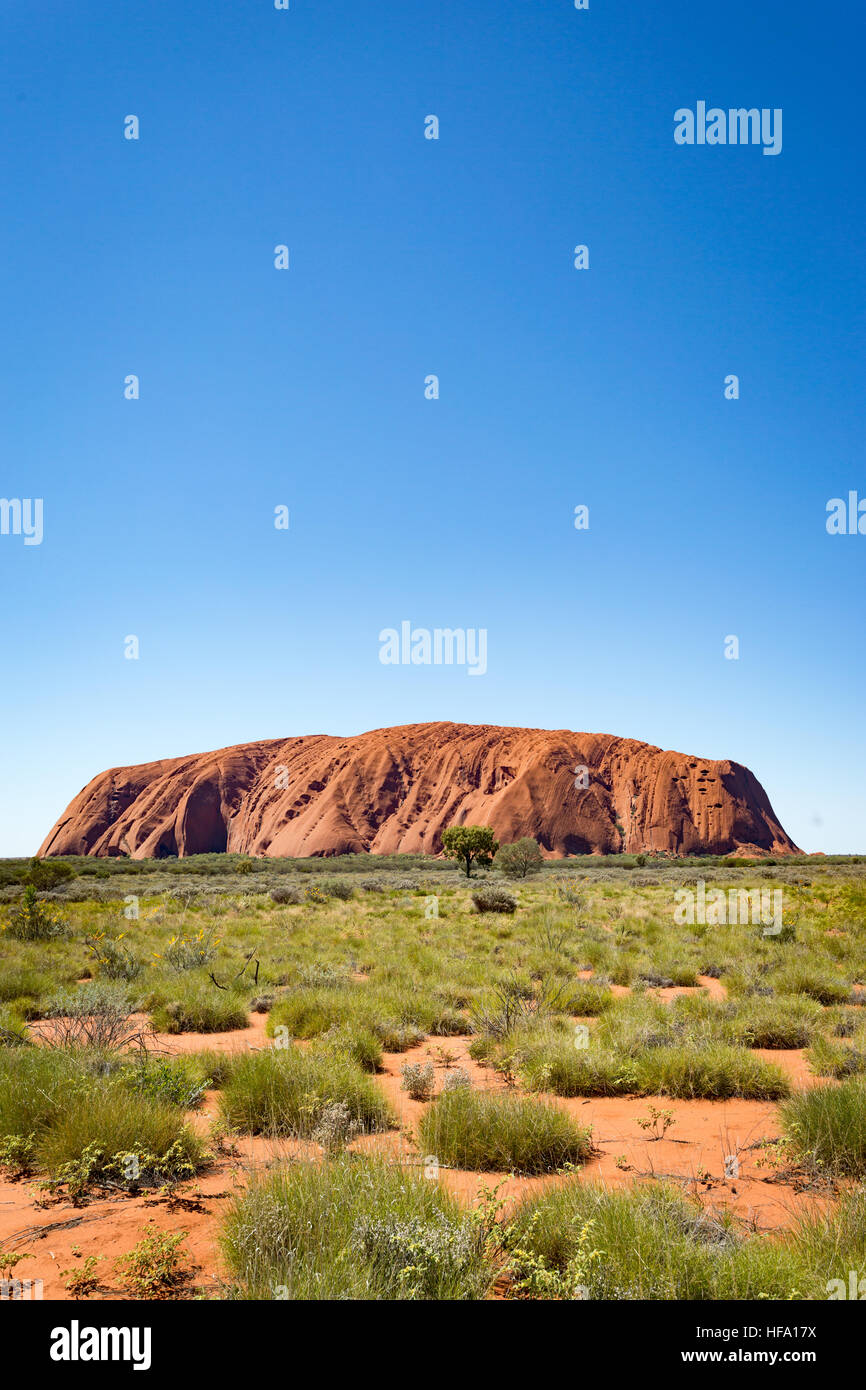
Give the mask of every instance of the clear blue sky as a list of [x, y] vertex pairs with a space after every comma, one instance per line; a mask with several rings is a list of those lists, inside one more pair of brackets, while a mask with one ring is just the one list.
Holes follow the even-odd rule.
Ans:
[[[609, 732], [752, 767], [789, 833], [807, 850], [866, 851], [863, 596], [866, 536], [828, 537], [826, 500], [866, 486], [861, 402], [864, 378], [862, 6], [735, 0], [723, 6], [572, 0], [293, 0], [286, 14], [266, 0], [149, 0], [143, 4], [48, 2], [4, 9], [0, 50], [3, 209], [0, 225], [2, 496], [44, 498], [44, 543], [0, 536], [3, 766], [0, 854], [32, 853], [69, 799], [101, 769], [264, 738], [442, 719]], [[489, 672], [380, 665], [378, 633], [406, 618], [416, 625], [488, 629]], [[675, 145], [673, 111], [697, 104], [783, 108], [783, 150]], [[726, 374], [740, 375], [740, 400], [723, 399]], [[590, 270], [572, 268], [577, 243], [590, 246]], [[122, 138], [127, 114], [140, 117], [140, 141]], [[274, 530], [273, 508], [290, 507], [290, 531]], [[127, 374], [140, 376], [141, 399], [123, 399]], [[573, 510], [590, 506], [590, 530], [574, 531]], [[126, 635], [140, 637], [140, 660], [123, 659]], [[440, 117], [440, 140], [424, 140], [426, 115]], [[724, 660], [726, 635], [740, 637], [740, 660]], [[290, 270], [272, 265], [278, 243], [290, 246]], [[424, 399], [424, 378], [439, 375], [440, 400]]]

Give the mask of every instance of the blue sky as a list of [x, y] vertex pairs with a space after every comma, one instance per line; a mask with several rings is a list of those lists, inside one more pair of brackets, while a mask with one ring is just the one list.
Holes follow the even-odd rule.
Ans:
[[[866, 487], [859, 402], [865, 375], [860, 7], [735, 0], [723, 7], [528, 0], [294, 0], [284, 13], [265, 0], [152, 0], [139, 5], [51, 1], [3, 15], [0, 54], [4, 214], [0, 234], [5, 333], [0, 344], [2, 496], [45, 499], [43, 544], [0, 535], [3, 765], [0, 854], [32, 853], [70, 798], [101, 769], [257, 739], [442, 719], [609, 732], [752, 767], [791, 836], [807, 850], [865, 850], [862, 605], [866, 536], [827, 536], [826, 501]], [[407, 619], [416, 626], [488, 629], [488, 671], [381, 665], [378, 633]], [[783, 151], [674, 144], [674, 110], [697, 104], [783, 109]], [[590, 247], [590, 269], [573, 269], [574, 245]], [[573, 529], [575, 505], [590, 506], [589, 530]], [[290, 246], [290, 270], [274, 269], [275, 245]], [[140, 140], [122, 138], [127, 114], [140, 117]], [[127, 374], [140, 376], [140, 400], [123, 399]], [[724, 400], [727, 374], [740, 376], [740, 400]], [[126, 635], [139, 636], [140, 660], [123, 659]], [[272, 525], [277, 504], [291, 508], [288, 532]], [[426, 115], [439, 116], [440, 140], [424, 139]], [[740, 660], [724, 659], [727, 635], [740, 637]], [[424, 399], [427, 375], [439, 375], [440, 399]]]

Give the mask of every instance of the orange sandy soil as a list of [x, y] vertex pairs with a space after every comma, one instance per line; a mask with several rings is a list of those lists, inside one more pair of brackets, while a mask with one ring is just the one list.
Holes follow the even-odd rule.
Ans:
[[[95, 1196], [76, 1206], [66, 1198], [44, 1197], [35, 1181], [0, 1179], [0, 1249], [28, 1252], [14, 1272], [19, 1279], [42, 1279], [44, 1299], [68, 1299], [62, 1271], [79, 1268], [87, 1255], [104, 1256], [99, 1266], [100, 1288], [89, 1297], [106, 1300], [128, 1297], [112, 1265], [151, 1229], [185, 1234], [192, 1267], [187, 1295], [219, 1296], [224, 1275], [217, 1240], [221, 1219], [233, 1194], [242, 1189], [251, 1174], [294, 1154], [318, 1155], [315, 1144], [241, 1136], [195, 1180], [180, 1187], [174, 1197]], [[789, 1225], [808, 1204], [827, 1201], [793, 1182], [776, 1179], [772, 1167], [757, 1167], [760, 1141], [780, 1137], [776, 1106], [773, 1102], [674, 1100], [664, 1097], [569, 1099], [549, 1097], [583, 1126], [591, 1126], [596, 1154], [580, 1170], [585, 1178], [617, 1186], [655, 1178], [670, 1181], [714, 1207], [729, 1209], [762, 1231]], [[465, 1067], [477, 1088], [506, 1090], [504, 1078], [469, 1057], [470, 1036], [428, 1039], [403, 1054], [385, 1054], [378, 1081], [394, 1107], [399, 1129], [359, 1139], [351, 1146], [357, 1151], [379, 1151], [414, 1167], [423, 1162], [412, 1136], [426, 1103], [411, 1100], [400, 1087], [402, 1063], [433, 1060], [440, 1086], [448, 1067]], [[240, 1052], [269, 1046], [264, 1015], [251, 1013], [247, 1030], [208, 1034], [152, 1035], [153, 1045], [170, 1054], [201, 1051]], [[565, 1180], [560, 1177], [517, 1178], [504, 1173], [478, 1173], [441, 1168], [440, 1181], [463, 1200], [474, 1201], [480, 1185], [498, 1185], [507, 1210], [519, 1198]], [[796, 1089], [822, 1083], [810, 1073], [802, 1051], [756, 1051], [759, 1055], [782, 1066]], [[652, 1105], [673, 1114], [674, 1120], [663, 1139], [653, 1141], [638, 1124]], [[218, 1093], [212, 1090], [188, 1120], [204, 1136], [218, 1113]], [[719, 982], [702, 976], [699, 987], [722, 999], [726, 994]], [[725, 1179], [725, 1156], [738, 1154], [739, 1178]], [[697, 989], [670, 988], [651, 991], [665, 1000]]]

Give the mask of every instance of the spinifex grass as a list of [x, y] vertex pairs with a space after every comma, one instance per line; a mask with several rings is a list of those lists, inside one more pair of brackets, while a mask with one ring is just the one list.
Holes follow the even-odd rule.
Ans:
[[866, 1172], [866, 1080], [857, 1075], [837, 1086], [816, 1087], [795, 1095], [781, 1108], [780, 1117], [784, 1132], [792, 1142], [796, 1153], [807, 1163], [830, 1173], [863, 1176]]
[[295, 1163], [254, 1180], [234, 1202], [225, 1223], [221, 1242], [224, 1256], [240, 1297], [252, 1299], [333, 1300], [459, 1300], [484, 1298], [496, 1273], [485, 1257], [485, 1232], [477, 1219], [437, 1184], [414, 1171], [373, 1156], [364, 1158], [349, 1155], [319, 1163]]
[[290, 1136], [308, 1138], [312, 1136], [326, 1107], [334, 1102], [344, 1102], [354, 1123], [365, 1133], [385, 1130], [393, 1119], [388, 1103], [374, 1081], [349, 1057], [337, 1051], [324, 1048], [315, 1052], [290, 1046], [239, 1057], [220, 1094], [221, 1115], [230, 1127], [245, 1133]]
[[450, 1166], [479, 1171], [512, 1171], [523, 1174], [553, 1172], [568, 1164], [581, 1163], [592, 1151], [590, 1129], [577, 1127], [564, 1111], [544, 1102], [500, 1093], [483, 1093], [464, 1088], [443, 1092], [422, 1117], [418, 1126], [422, 1151]]
[[688, 1300], [827, 1299], [831, 1281], [866, 1272], [866, 1197], [861, 1193], [843, 1199], [836, 1213], [807, 1211], [789, 1232], [752, 1235], [730, 1215], [711, 1212], [673, 1188], [653, 1184], [632, 1189], [609, 1189], [597, 1184], [569, 1181], [525, 1201], [516, 1211], [509, 1231], [517, 1279], [530, 1275], [535, 1290], [548, 1282], [556, 1289], [577, 1257], [583, 1297], [607, 1300]]
[[[129, 1176], [140, 1176], [143, 1182], [176, 1175], [190, 1176], [203, 1162], [203, 1145], [186, 1126], [182, 1109], [166, 1100], [136, 1093], [129, 1085], [134, 1073], [131, 1060], [85, 1052], [76, 1053], [43, 1048], [0, 1049], [0, 1139], [26, 1141], [31, 1166], [53, 1178], [63, 1174], [65, 1169], [76, 1168], [76, 1181], [103, 1176], [122, 1155], [137, 1155], [140, 1163], [129, 1168]], [[168, 1154], [162, 1173], [156, 1171]]]

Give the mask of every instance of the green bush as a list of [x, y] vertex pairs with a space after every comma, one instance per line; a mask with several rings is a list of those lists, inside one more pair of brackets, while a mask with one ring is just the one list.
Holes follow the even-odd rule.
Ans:
[[[807, 1212], [789, 1232], [747, 1235], [732, 1215], [714, 1212], [669, 1187], [652, 1184], [625, 1190], [571, 1180], [525, 1201], [517, 1210], [507, 1232], [514, 1278], [543, 1298], [545, 1285], [554, 1289], [554, 1295], [613, 1301], [650, 1300], [697, 1301], [827, 1299], [829, 1282], [853, 1269], [860, 1275], [866, 1270], [866, 1198], [862, 1192], [843, 1200], [837, 1213]], [[569, 1281], [578, 1286], [564, 1296]]]
[[5, 961], [0, 961], [0, 1002], [7, 1003], [24, 998], [35, 1001], [52, 992], [54, 986], [49, 976], [45, 973], [30, 967], [11, 964]]
[[580, 1163], [591, 1153], [590, 1130], [578, 1128], [564, 1111], [542, 1102], [504, 1094], [478, 1092], [462, 1087], [442, 1093], [421, 1118], [419, 1129], [422, 1152], [436, 1157], [440, 1163], [464, 1169], [532, 1174], [556, 1171], [568, 1163]]
[[529, 1049], [525, 1058], [518, 1062], [520, 1076], [527, 1089], [534, 1091], [548, 1091], [562, 1097], [592, 1097], [628, 1094], [636, 1090], [636, 1077], [631, 1060], [597, 1048], [576, 1050], [573, 1041], [564, 1040], [558, 1043]]
[[340, 901], [348, 901], [354, 897], [354, 889], [348, 878], [332, 878], [325, 881], [320, 885], [323, 891], [328, 897], [335, 898]]
[[725, 1099], [735, 1097], [750, 1099], [777, 1100], [790, 1094], [790, 1083], [779, 1067], [754, 1056], [749, 1050], [708, 1043], [704, 1048], [662, 1047], [651, 1049], [636, 1060], [636, 1089], [647, 1095], [665, 1095], [675, 1098]]
[[[203, 1161], [203, 1145], [186, 1125], [177, 1107], [142, 1096], [133, 1095], [117, 1086], [104, 1086], [76, 1092], [36, 1146], [39, 1163], [57, 1180], [71, 1179], [77, 1187], [106, 1176], [140, 1186], [160, 1185], [166, 1181], [192, 1177]], [[129, 1165], [130, 1156], [136, 1160], [134, 1167]]]
[[609, 988], [593, 981], [578, 981], [569, 983], [566, 994], [559, 1006], [562, 1012], [575, 1016], [594, 1017], [606, 1012], [613, 1005], [614, 997]]
[[350, 1058], [334, 1050], [311, 1051], [289, 1046], [238, 1058], [220, 1095], [220, 1111], [229, 1126], [239, 1132], [312, 1138], [326, 1105], [345, 1101], [352, 1121], [365, 1133], [387, 1129], [392, 1121], [390, 1107], [376, 1084]]
[[202, 1074], [193, 1057], [150, 1057], [145, 1054], [131, 1066], [126, 1074], [126, 1083], [133, 1092], [187, 1110], [198, 1106], [213, 1078]]
[[317, 1039], [316, 1045], [324, 1049], [333, 1049], [346, 1055], [359, 1065], [365, 1072], [374, 1073], [381, 1069], [382, 1061], [382, 1048], [380, 1042], [370, 1030], [350, 1022], [341, 1026], [335, 1026]]
[[857, 1045], [851, 1045], [820, 1035], [815, 1040], [808, 1052], [807, 1056], [811, 1070], [816, 1076], [829, 1077], [839, 1080], [866, 1072], [866, 1039], [861, 1033]]
[[297, 988], [276, 1003], [270, 1013], [266, 1029], [269, 1036], [280, 1037], [279, 1028], [285, 1028], [290, 1038], [311, 1039], [344, 1027], [361, 1029], [371, 1034], [386, 1051], [403, 1051], [421, 1041], [427, 1031], [467, 1031], [467, 1021], [460, 1016], [449, 1015], [432, 997], [415, 995], [395, 989], [381, 989], [369, 984], [348, 983], [341, 986]]
[[724, 1030], [729, 1041], [735, 1044], [753, 1048], [776, 1049], [796, 1049], [808, 1046], [814, 1037], [822, 1019], [822, 1008], [818, 1002], [805, 993], [772, 998], [751, 998], [738, 1003]]
[[275, 904], [284, 905], [296, 905], [303, 902], [303, 896], [300, 890], [290, 885], [279, 886], [271, 890], [270, 897]]
[[30, 862], [28, 872], [21, 881], [31, 886], [38, 891], [49, 891], [66, 882], [76, 875], [71, 865], [58, 859], [43, 859], [33, 858]]
[[234, 1201], [223, 1227], [221, 1246], [240, 1298], [307, 1300], [483, 1300], [490, 1288], [495, 1272], [485, 1257], [485, 1232], [478, 1220], [435, 1183], [373, 1155], [361, 1161], [348, 1155], [319, 1164], [297, 1163], [255, 1179]]
[[41, 1131], [49, 1126], [63, 1110], [65, 1098], [82, 1069], [73, 1055], [46, 1048], [6, 1049], [0, 1050], [0, 1137]]
[[852, 993], [850, 982], [844, 980], [828, 966], [806, 962], [794, 962], [774, 972], [769, 978], [777, 995], [806, 995], [825, 1005], [848, 1003]]
[[472, 901], [478, 913], [492, 913], [513, 914], [516, 910], [518, 904], [515, 898], [503, 888], [494, 885], [490, 885], [475, 891], [472, 895]]
[[245, 1000], [233, 991], [219, 989], [210, 981], [185, 977], [171, 983], [151, 1010], [151, 1019], [155, 1030], [171, 1034], [191, 1032], [204, 1033], [232, 1031], [248, 1027], [248, 1014]]
[[543, 856], [538, 842], [530, 837], [525, 837], [511, 844], [502, 845], [496, 855], [495, 864], [507, 877], [515, 879], [524, 878], [540, 869], [543, 863]]
[[292, 1038], [309, 1039], [326, 1033], [331, 1029], [348, 1023], [353, 1010], [345, 989], [299, 988], [277, 1002], [270, 1012], [266, 1026], [268, 1037], [281, 1036], [276, 1030], [280, 1027], [285, 1027]]
[[35, 1166], [79, 1188], [112, 1172], [115, 1181], [124, 1181], [122, 1158], [134, 1154], [140, 1157], [140, 1184], [180, 1176], [190, 1176], [203, 1161], [202, 1145], [184, 1124], [183, 1115], [175, 1105], [131, 1093], [126, 1082], [130, 1064], [126, 1058], [92, 1052], [73, 1052], [36, 1047], [0, 1050], [0, 1139], [30, 1137]]
[[860, 1077], [855, 1077], [836, 1086], [818, 1086], [794, 1095], [780, 1110], [780, 1119], [783, 1131], [792, 1144], [797, 1155], [806, 1163], [835, 1174], [862, 1176], [866, 1173], [866, 1082]]
[[62, 936], [66, 928], [62, 917], [51, 908], [38, 900], [36, 888], [30, 883], [25, 889], [20, 903], [12, 909], [3, 928], [9, 937], [23, 942], [48, 941]]

